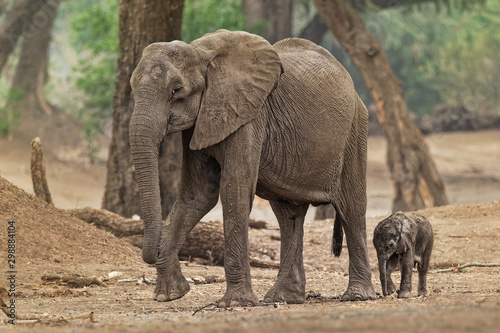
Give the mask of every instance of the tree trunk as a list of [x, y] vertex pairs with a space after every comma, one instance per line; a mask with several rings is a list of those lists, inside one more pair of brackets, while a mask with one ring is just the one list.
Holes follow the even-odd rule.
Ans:
[[40, 199], [48, 203], [53, 205], [53, 203], [49, 189], [46, 176], [45, 161], [42, 148], [41, 140], [37, 136], [32, 142], [31, 168], [31, 172], [32, 180], [35, 196]]
[[282, 39], [291, 37], [292, 23], [292, 16], [293, 0], [242, 0], [242, 10], [245, 17], [247, 26], [251, 26], [260, 23], [264, 23], [266, 26], [264, 33], [264, 37], [272, 44]]
[[[24, 34], [34, 34], [38, 27], [34, 25], [33, 18], [34, 14], [43, 6], [46, 6], [47, 0], [18, 0], [13, 6], [5, 15], [4, 19], [0, 27], [0, 73], [7, 62], [9, 56], [15, 48], [20, 37]], [[2, 12], [4, 8], [4, 4], [2, 0]]]
[[101, 229], [111, 233], [118, 237], [122, 237], [138, 235], [142, 235], [144, 231], [143, 221], [125, 218], [119, 215], [103, 209], [96, 209], [87, 207], [85, 208], [67, 210], [74, 216]]
[[[208, 222], [200, 221], [187, 236], [179, 252], [179, 257], [184, 260], [194, 257], [204, 259], [210, 265], [223, 265], [224, 257], [224, 241], [223, 224], [219, 221], [212, 221]], [[143, 221], [124, 218], [121, 216], [103, 209], [96, 209], [88, 207], [80, 209], [73, 209], [67, 210], [70, 214], [90, 224], [94, 225], [98, 228], [109, 232], [118, 237], [120, 237], [137, 247], [142, 248], [144, 228]], [[279, 268], [279, 264], [261, 260], [255, 258], [251, 258], [251, 265], [255, 267], [270, 268]], [[250, 227], [258, 229], [267, 229], [267, 223], [263, 221], [258, 221], [250, 220]], [[250, 254], [257, 257], [261, 251], [257, 245], [250, 244]]]
[[31, 27], [33, 31], [24, 31], [21, 53], [11, 88], [11, 94], [9, 104], [20, 112], [23, 116], [31, 116], [35, 117], [41, 114], [52, 115], [52, 110], [46, 101], [43, 89], [48, 77], [47, 73], [48, 67], [48, 55], [51, 38], [52, 27], [58, 11], [59, 1], [51, 0], [40, 6], [32, 18]]
[[392, 211], [410, 211], [435, 206], [448, 204], [443, 181], [439, 174], [421, 134], [410, 117], [400, 82], [393, 72], [385, 54], [371, 33], [366, 27], [361, 17], [347, 4], [342, 0], [313, 0], [318, 11], [334, 34], [339, 42], [347, 52], [363, 77], [366, 85], [370, 92], [377, 110], [377, 117], [383, 128], [388, 144], [387, 161], [394, 190]]
[[[224, 257], [224, 239], [222, 222], [217, 221], [210, 222], [199, 222], [187, 236], [179, 252], [179, 257], [186, 259], [193, 257], [203, 258], [213, 265], [222, 265]], [[119, 237], [122, 237], [133, 245], [142, 248], [144, 226], [142, 220], [127, 219], [116, 214], [103, 209], [99, 210], [88, 207], [81, 209], [74, 209], [68, 210], [71, 214], [84, 221], [109, 232]]]
[[[79, 147], [81, 140], [77, 132], [81, 129], [81, 124], [76, 121], [74, 117], [57, 109], [46, 100], [44, 93], [44, 87], [48, 77], [47, 70], [52, 28], [61, 0], [34, 0], [33, 3], [23, 0], [14, 5], [13, 9], [7, 13], [4, 23], [17, 17], [22, 24], [20, 30], [21, 36], [11, 31], [10, 37], [21, 42], [21, 49], [16, 70], [13, 79], [7, 102], [6, 110], [12, 121], [21, 116], [22, 120], [9, 132], [9, 141], [15, 136], [23, 140], [31, 140], [36, 136], [41, 137], [45, 144], [54, 149], [50, 152], [58, 156], [58, 148], [64, 141], [64, 146], [75, 148]], [[25, 13], [11, 16], [12, 11], [22, 3], [36, 12], [30, 17]], [[0, 43], [0, 55], [5, 49], [6, 45]], [[65, 158], [66, 154], [62, 151], [59, 157]]]
[[315, 220], [320, 220], [331, 219], [335, 218], [336, 211], [335, 210], [333, 206], [334, 205], [329, 204], [328, 205], [324, 205], [316, 207]]
[[309, 22], [306, 26], [301, 32], [299, 36], [301, 38], [307, 39], [319, 45], [321, 45], [324, 35], [328, 31], [328, 27], [323, 20], [319, 14], [316, 14]]
[[[136, 1], [128, 0], [120, 0], [120, 26], [119, 30], [120, 52], [117, 69], [117, 76], [113, 108], [113, 132], [110, 146], [107, 170], [107, 181], [102, 207], [108, 210], [129, 217], [135, 214], [141, 214], [138, 189], [136, 183], [130, 154], [129, 135], [129, 124], [134, 104], [129, 83], [132, 73], [139, 61], [144, 48], [151, 43], [171, 41], [177, 39], [181, 39], [181, 31], [184, 0], [155, 1], [145, 0]], [[176, 196], [180, 170], [182, 147], [180, 133], [176, 133], [165, 140], [162, 144], [159, 162], [160, 166], [160, 183], [162, 198], [163, 218], [167, 215]]]

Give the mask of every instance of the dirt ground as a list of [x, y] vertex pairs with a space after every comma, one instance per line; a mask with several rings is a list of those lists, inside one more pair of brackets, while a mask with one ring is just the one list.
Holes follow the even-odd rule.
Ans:
[[[439, 169], [445, 180], [451, 205], [422, 211], [434, 228], [435, 241], [428, 281], [428, 297], [416, 298], [417, 273], [413, 275], [413, 298], [402, 300], [392, 297], [363, 302], [343, 303], [337, 298], [345, 291], [348, 281], [348, 255], [346, 246], [340, 258], [334, 258], [329, 252], [333, 224], [331, 220], [313, 221], [309, 217], [305, 227], [304, 252], [309, 299], [302, 305], [280, 304], [247, 308], [216, 309], [212, 304], [225, 292], [225, 282], [219, 278], [213, 284], [191, 284], [191, 291], [181, 299], [166, 303], [152, 301], [153, 286], [143, 281], [155, 280], [155, 269], [141, 262], [140, 251], [124, 241], [79, 220], [59, 208], [100, 207], [106, 168], [47, 158], [49, 184], [57, 209], [35, 199], [18, 186], [32, 193], [29, 175], [29, 147], [0, 141], [0, 228], [1, 287], [8, 287], [7, 233], [8, 221], [15, 220], [16, 261], [15, 266], [17, 324], [15, 328], [6, 323], [6, 317], [0, 312], [0, 330], [48, 332], [63, 331], [151, 332], [155, 331], [218, 332], [311, 331], [384, 332], [388, 329], [412, 332], [497, 332], [500, 325], [500, 265], [483, 266], [500, 262], [500, 131], [456, 133], [429, 136], [427, 140]], [[373, 282], [376, 292], [380, 292], [376, 255], [371, 240], [374, 227], [390, 210], [391, 189], [384, 161], [385, 143], [383, 138], [369, 138], [368, 190], [369, 206], [367, 224], [367, 234]], [[268, 230], [250, 230], [250, 242], [262, 249], [263, 257], [273, 251], [279, 259], [279, 231], [264, 201], [257, 201], [254, 213], [270, 222]], [[273, 283], [277, 273], [276, 269], [252, 268], [253, 290], [261, 300]], [[81, 277], [99, 277], [103, 284], [77, 288], [60, 281], [44, 283], [41, 278], [51, 274], [77, 274]], [[210, 276], [223, 277], [223, 267], [212, 267], [183, 262], [182, 269], [186, 278], [197, 281]], [[400, 279], [398, 270], [392, 275], [397, 285]], [[0, 293], [0, 297], [7, 303], [10, 299]], [[210, 217], [218, 217], [216, 210]]]

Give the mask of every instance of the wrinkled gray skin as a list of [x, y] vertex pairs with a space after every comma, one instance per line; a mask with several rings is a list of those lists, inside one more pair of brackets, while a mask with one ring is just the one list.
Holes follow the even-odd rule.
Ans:
[[421, 215], [416, 213], [408, 214], [401, 212], [397, 212], [380, 222], [374, 230], [373, 243], [377, 251], [379, 265], [380, 279], [384, 296], [392, 294], [397, 290], [391, 278], [391, 274], [400, 261], [401, 281], [398, 298], [406, 298], [411, 297], [411, 290], [412, 284], [411, 280], [414, 265], [416, 264], [419, 276], [418, 287], [418, 296], [426, 296], [426, 280], [433, 244], [433, 231], [431, 226], [427, 219]]
[[[135, 104], [130, 126], [130, 140], [133, 162], [139, 187], [145, 230], [143, 257], [145, 262], [156, 265], [158, 275], [155, 299], [161, 301], [175, 300], [186, 294], [190, 288], [181, 272], [177, 254], [187, 234], [217, 202], [219, 195], [223, 206], [227, 292], [218, 302], [219, 307], [257, 305], [259, 301], [252, 291], [248, 250], [248, 219], [255, 194], [270, 201], [281, 230], [281, 248], [280, 269], [275, 284], [264, 297], [264, 302], [304, 303], [305, 297], [305, 277], [303, 261], [303, 224], [308, 205], [334, 204], [337, 214], [334, 236], [334, 253], [340, 254], [343, 227], [346, 235], [349, 252], [349, 285], [342, 299], [346, 301], [375, 299], [367, 253], [365, 220], [366, 200], [365, 176], [366, 162], [367, 111], [355, 91], [350, 76], [329, 52], [311, 42], [300, 39], [286, 39], [272, 46], [262, 38], [248, 33], [220, 30], [187, 44], [179, 41], [152, 44], [147, 47], [131, 79]], [[183, 131], [183, 160], [181, 182], [178, 197], [166, 221], [162, 224], [158, 172], [159, 145], [165, 136], [176, 131]]]

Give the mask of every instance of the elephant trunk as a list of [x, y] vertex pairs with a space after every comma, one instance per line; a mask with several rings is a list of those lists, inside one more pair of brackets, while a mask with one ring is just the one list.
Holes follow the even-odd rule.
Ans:
[[142, 256], [144, 261], [149, 264], [155, 264], [157, 260], [161, 236], [161, 219], [162, 213], [160, 192], [158, 164], [159, 148], [163, 135], [158, 134], [158, 128], [154, 121], [150, 117], [143, 115], [133, 113], [130, 124], [130, 141], [132, 158], [135, 170], [135, 174], [139, 190], [142, 214], [142, 218], [144, 222], [144, 237], [142, 249]]
[[387, 285], [386, 266], [387, 260], [385, 257], [381, 256], [379, 256], [379, 271], [381, 284], [382, 290], [383, 295], [385, 296], [388, 294], [387, 289]]

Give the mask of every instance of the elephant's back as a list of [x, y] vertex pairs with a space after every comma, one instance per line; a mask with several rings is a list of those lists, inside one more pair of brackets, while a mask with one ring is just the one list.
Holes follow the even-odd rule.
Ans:
[[[284, 72], [283, 79], [292, 78], [298, 79], [293, 85], [306, 89], [311, 88], [307, 92], [311, 99], [322, 101], [331, 105], [332, 102], [338, 103], [339, 106], [344, 112], [346, 104], [355, 103], [357, 96], [351, 76], [338, 60], [328, 51], [322, 47], [308, 40], [299, 38], [288, 38], [275, 43], [273, 46], [281, 59]], [[284, 80], [281, 84], [287, 84]], [[318, 84], [321, 89], [317, 90]], [[330, 95], [325, 98], [325, 94]]]
[[325, 134], [321, 132], [336, 133], [340, 136], [335, 143], [339, 144], [343, 137], [346, 138], [358, 106], [358, 97], [351, 78], [349, 74], [341, 64], [325, 49], [308, 40], [297, 38], [287, 38], [273, 45], [282, 62], [283, 72], [276, 88], [266, 102], [269, 111], [274, 115], [280, 114], [289, 121], [297, 131], [303, 130], [309, 136], [316, 134], [310, 131], [311, 127], [316, 129], [318, 140]]
[[336, 184], [342, 168], [344, 152], [358, 104], [358, 98], [348, 73], [328, 51], [307, 40], [293, 38], [278, 42], [274, 46], [281, 59], [284, 71], [276, 88], [265, 102], [264, 115], [265, 123], [261, 127], [266, 129], [266, 136], [261, 159], [261, 167], [259, 179], [260, 187], [269, 184], [281, 196], [292, 196], [288, 199], [304, 200], [310, 202], [328, 202], [327, 198], [333, 184]]

